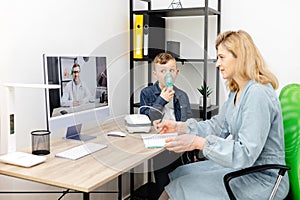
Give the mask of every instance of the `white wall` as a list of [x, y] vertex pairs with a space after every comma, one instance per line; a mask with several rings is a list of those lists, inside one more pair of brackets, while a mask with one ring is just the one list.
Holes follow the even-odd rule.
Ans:
[[[120, 106], [118, 99], [128, 99], [127, 91], [129, 86], [128, 75], [128, 29], [129, 25], [128, 12], [128, 2], [115, 0], [109, 1], [104, 1], [91, 0], [87, 1], [81, 0], [73, 2], [69, 0], [59, 1], [47, 0], [49, 1], [28, 0], [30, 1], [1, 1], [0, 10], [1, 36], [0, 38], [1, 48], [0, 52], [1, 56], [1, 82], [34, 83], [43, 83], [43, 63], [42, 54], [59, 55], [98, 55], [107, 57], [107, 63], [109, 79], [109, 93], [112, 105], [111, 113], [115, 115], [126, 113], [128, 112], [128, 101], [124, 101]], [[30, 130], [35, 129], [46, 128], [44, 91], [35, 89], [21, 89], [16, 89], [15, 95], [16, 99], [15, 105], [17, 142], [18, 147], [28, 146]], [[111, 9], [118, 10], [117, 15], [111, 13]], [[118, 84], [118, 93], [114, 92]]]
[[[109, 81], [109, 97], [111, 100], [111, 112], [114, 116], [128, 113], [129, 92], [128, 64], [129, 36], [128, 32], [129, 26], [129, 5], [128, 1], [113, 0], [108, 1], [90, 0], [78, 0], [74, 1], [70, 0], [29, 0], [25, 1], [19, 0], [4, 0], [0, 2], [0, 24], [1, 28], [0, 39], [0, 67], [1, 71], [0, 76], [0, 83], [7, 82], [44, 84], [42, 54], [59, 55], [98, 55], [107, 57], [107, 61]], [[21, 88], [15, 90], [15, 104], [14, 108], [15, 116], [15, 129], [17, 137], [17, 148], [22, 148], [26, 146], [30, 146], [30, 131], [34, 129], [46, 129], [46, 121], [44, 91], [39, 89], [29, 89]], [[24, 181], [14, 181], [14, 179], [0, 176], [0, 189], [7, 188], [13, 190], [16, 188], [21, 189], [26, 189], [25, 185], [32, 189], [48, 189], [49, 187], [43, 185], [39, 185]], [[0, 199], [32, 199], [31, 195], [1, 195]], [[71, 195], [73, 198], [65, 197], [68, 199], [76, 199], [78, 195]], [[58, 198], [58, 195], [51, 195], [49, 199]], [[46, 196], [40, 196], [40, 199], [46, 199]], [[111, 199], [112, 195], [108, 195], [106, 199]], [[12, 186], [15, 182], [17, 186]]]
[[300, 65], [298, 61], [300, 40], [300, 30], [299, 23], [300, 15], [299, 11], [300, 3], [298, 0], [288, 0], [284, 1], [280, 0], [265, 1], [255, 0], [248, 1], [230, 0], [225, 0], [222, 5], [222, 30], [236, 30], [243, 29], [250, 33], [254, 41], [260, 50], [270, 68], [279, 79], [280, 87], [277, 92], [279, 93], [281, 88], [285, 86], [286, 84], [294, 82], [300, 82], [300, 77], [298, 71]]

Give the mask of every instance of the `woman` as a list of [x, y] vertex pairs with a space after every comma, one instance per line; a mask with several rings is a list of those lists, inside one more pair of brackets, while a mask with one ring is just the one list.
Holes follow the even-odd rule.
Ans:
[[[166, 148], [171, 151], [177, 152], [190, 151], [196, 149], [203, 150], [203, 154], [208, 160], [179, 167], [168, 175], [171, 181], [159, 199], [210, 199], [229, 199], [223, 183], [223, 176], [228, 172], [247, 167], [265, 164], [285, 164], [284, 151], [284, 135], [280, 104], [275, 91], [279, 85], [275, 76], [268, 70], [262, 57], [249, 34], [241, 30], [236, 32], [228, 31], [217, 36], [216, 43], [216, 48], [218, 56], [217, 64], [223, 76], [227, 81], [230, 92], [228, 98], [219, 114], [210, 120], [198, 122], [192, 118], [184, 122], [179, 122], [168, 120], [154, 121], [155, 128], [162, 133], [177, 131], [180, 135], [176, 137], [166, 139]], [[270, 170], [266, 172], [256, 173], [232, 180], [231, 186], [237, 198], [242, 200], [251, 199], [268, 199], [277, 176], [277, 170]], [[288, 191], [288, 178], [286, 174], [283, 179], [276, 194], [275, 199], [283, 199]]]

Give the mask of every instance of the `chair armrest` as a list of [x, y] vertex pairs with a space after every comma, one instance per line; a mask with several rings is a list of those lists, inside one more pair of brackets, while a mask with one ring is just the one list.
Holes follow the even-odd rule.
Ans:
[[236, 199], [230, 187], [229, 183], [231, 179], [245, 175], [252, 173], [263, 171], [270, 169], [279, 169], [278, 175], [284, 176], [285, 172], [288, 170], [290, 170], [290, 167], [284, 165], [272, 164], [265, 164], [267, 165], [262, 165], [250, 167], [232, 172], [226, 174], [223, 179], [225, 187], [230, 199], [232, 200], [236, 200]]

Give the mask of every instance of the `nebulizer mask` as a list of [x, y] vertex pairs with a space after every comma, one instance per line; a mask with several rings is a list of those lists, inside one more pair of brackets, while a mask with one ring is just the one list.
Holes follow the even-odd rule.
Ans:
[[164, 80], [165, 86], [168, 88], [172, 88], [174, 84], [174, 80], [172, 74], [169, 72], [165, 75]]

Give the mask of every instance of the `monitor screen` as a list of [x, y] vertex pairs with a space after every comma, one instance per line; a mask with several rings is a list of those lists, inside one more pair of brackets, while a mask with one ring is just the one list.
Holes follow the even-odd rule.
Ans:
[[96, 56], [62, 56], [44, 55], [43, 57], [45, 76], [45, 84], [53, 84], [60, 85], [60, 89], [46, 89], [45, 93], [46, 97], [46, 104], [47, 108], [46, 110], [48, 123], [48, 130], [53, 131], [58, 130], [86, 122], [96, 121], [109, 116], [109, 105], [107, 81], [107, 72], [106, 57]]

